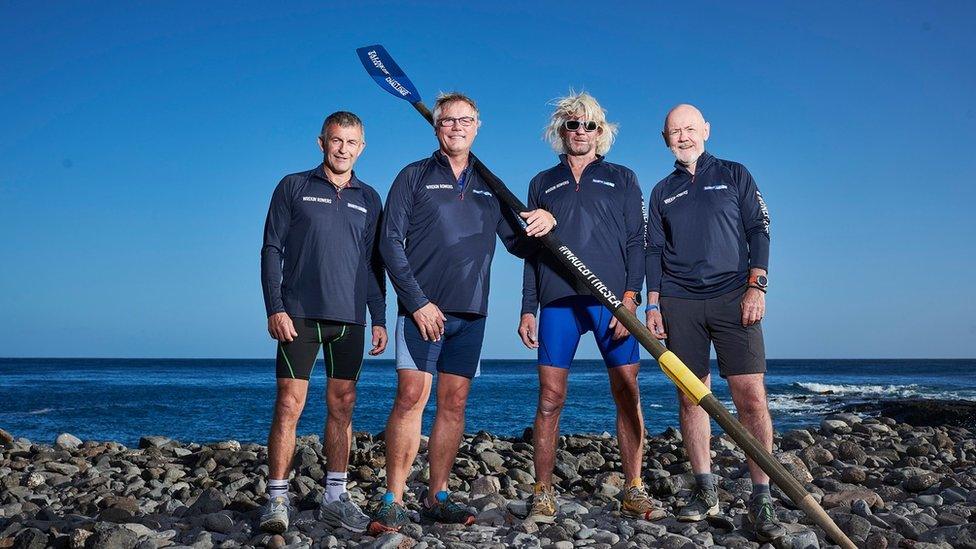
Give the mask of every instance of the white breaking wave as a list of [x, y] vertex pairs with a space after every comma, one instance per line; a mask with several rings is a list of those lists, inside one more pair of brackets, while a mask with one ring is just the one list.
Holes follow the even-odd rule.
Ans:
[[44, 414], [53, 411], [53, 408], [43, 408], [41, 409], [33, 410], [28, 412], [28, 414], [35, 415], [40, 414]]
[[843, 384], [839, 385], [810, 382], [795, 382], [793, 385], [816, 394], [849, 395], [868, 396], [899, 397], [920, 396], [922, 392], [917, 384], [903, 385], [873, 385]]
[[781, 395], [773, 396], [771, 395], [768, 402], [770, 410], [791, 414], [806, 414], [829, 411], [833, 406], [828, 402], [824, 400], [809, 400], [793, 396]]

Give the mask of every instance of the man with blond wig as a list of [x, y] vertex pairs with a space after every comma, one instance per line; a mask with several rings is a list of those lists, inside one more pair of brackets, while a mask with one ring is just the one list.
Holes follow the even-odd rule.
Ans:
[[397, 176], [389, 191], [380, 237], [380, 250], [398, 297], [396, 345], [397, 392], [385, 431], [387, 491], [369, 529], [374, 534], [398, 530], [408, 522], [403, 500], [407, 479], [420, 445], [422, 415], [431, 391], [433, 373], [438, 374], [436, 414], [428, 446], [429, 480], [427, 488], [420, 496], [421, 515], [434, 522], [470, 524], [475, 517], [468, 508], [449, 499], [449, 478], [464, 429], [465, 407], [472, 379], [478, 375], [487, 312], [490, 269], [497, 235], [509, 251], [521, 257], [540, 249], [533, 237], [546, 235], [556, 223], [552, 215], [542, 210], [522, 213], [527, 226], [524, 230], [511, 210], [503, 207], [474, 167], [478, 160], [469, 153], [481, 122], [475, 102], [461, 93], [439, 95], [433, 110], [434, 131], [440, 146], [430, 157], [407, 165]]
[[[591, 330], [607, 367], [617, 412], [617, 433], [626, 485], [622, 510], [625, 515], [650, 520], [661, 518], [666, 514], [647, 494], [641, 482], [644, 429], [637, 378], [639, 369], [639, 348], [636, 340], [586, 288], [567, 275], [550, 254], [539, 254], [525, 261], [522, 311], [518, 332], [526, 347], [538, 350], [539, 397], [533, 433], [536, 478], [530, 518], [538, 522], [553, 522], [557, 511], [552, 480], [561, 412], [566, 398], [569, 369], [582, 335]], [[528, 203], [530, 209], [541, 208], [553, 213], [560, 222], [554, 233], [581, 258], [608, 287], [623, 298], [623, 305], [633, 313], [638, 307], [644, 274], [645, 225], [642, 197], [637, 177], [631, 169], [604, 160], [613, 142], [617, 127], [606, 120], [604, 109], [588, 93], [573, 93], [557, 100], [545, 136], [560, 155], [557, 165], [539, 173], [530, 181]], [[535, 312], [540, 307], [538, 330]]]
[[[653, 188], [649, 202], [647, 261], [648, 304], [646, 308], [647, 327], [663, 340], [706, 385], [710, 385], [709, 347], [714, 343], [720, 376], [726, 379], [741, 422], [768, 451], [772, 451], [773, 431], [764, 387], [765, 357], [761, 322], [764, 312], [770, 242], [768, 209], [751, 174], [742, 164], [712, 156], [704, 150], [711, 128], [697, 108], [683, 103], [670, 110], [666, 118], [662, 137], [676, 158], [675, 170]], [[705, 411], [679, 391], [679, 418], [684, 445], [697, 481], [690, 500], [676, 513], [679, 520], [696, 522], [720, 511], [715, 479], [710, 470], [710, 421]], [[750, 459], [748, 463], [753, 490], [747, 510], [758, 540], [768, 542], [787, 533], [777, 518], [770, 494], [769, 476]]]

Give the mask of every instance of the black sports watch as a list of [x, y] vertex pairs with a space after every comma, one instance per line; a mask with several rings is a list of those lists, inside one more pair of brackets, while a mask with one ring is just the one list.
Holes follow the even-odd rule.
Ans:
[[753, 287], [765, 293], [768, 287], [768, 279], [766, 275], [755, 275], [750, 277], [748, 283], [748, 287]]

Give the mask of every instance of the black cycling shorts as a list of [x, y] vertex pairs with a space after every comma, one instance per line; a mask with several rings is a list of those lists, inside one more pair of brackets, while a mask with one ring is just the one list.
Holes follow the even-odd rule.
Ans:
[[365, 327], [361, 325], [322, 320], [299, 318], [292, 318], [298, 336], [291, 342], [279, 342], [276, 364], [276, 377], [308, 380], [312, 372], [320, 348], [322, 347], [327, 377], [337, 379], [358, 380], [362, 364], [365, 338]]

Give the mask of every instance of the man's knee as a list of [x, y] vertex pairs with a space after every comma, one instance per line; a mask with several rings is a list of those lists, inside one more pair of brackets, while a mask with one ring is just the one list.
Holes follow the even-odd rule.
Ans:
[[330, 388], [327, 392], [327, 411], [330, 416], [338, 418], [351, 418], [356, 401], [356, 391], [354, 386], [335, 389]]
[[440, 417], [449, 416], [453, 418], [463, 418], [465, 413], [467, 397], [467, 391], [459, 391], [448, 392], [439, 396], [437, 404], [437, 412]]
[[619, 405], [632, 405], [639, 402], [639, 388], [636, 376], [619, 379], [613, 383], [611, 389], [612, 395], [615, 401]]
[[730, 391], [738, 413], [742, 415], [763, 415], [768, 413], [768, 408], [766, 392], [762, 375], [752, 375], [739, 379], [730, 379]]
[[288, 423], [296, 423], [300, 417], [304, 407], [305, 402], [305, 398], [301, 395], [286, 391], [279, 391], [276, 399], [275, 410], [275, 415], [278, 421]]
[[546, 419], [554, 418], [560, 414], [565, 402], [566, 396], [566, 391], [565, 387], [543, 386], [540, 390], [540, 395], [538, 409], [541, 416]]
[[394, 405], [394, 413], [400, 415], [407, 415], [421, 412], [426, 404], [427, 397], [425, 387], [419, 383], [412, 383], [408, 384], [402, 384], [398, 387]]

